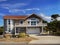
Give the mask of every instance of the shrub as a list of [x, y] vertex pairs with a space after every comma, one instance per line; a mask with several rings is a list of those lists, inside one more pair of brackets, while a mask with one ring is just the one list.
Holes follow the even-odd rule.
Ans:
[[26, 34], [27, 37], [30, 37], [28, 36], [30, 35]]
[[54, 32], [54, 35], [60, 36], [60, 31], [58, 32]]
[[12, 34], [5, 34], [4, 37], [8, 39], [9, 38], [11, 38]]
[[1, 28], [0, 29], [0, 35], [2, 35], [4, 30]]
[[12, 36], [12, 37], [16, 37], [14, 33]]
[[26, 34], [25, 33], [21, 33], [20, 32], [19, 37], [26, 37]]

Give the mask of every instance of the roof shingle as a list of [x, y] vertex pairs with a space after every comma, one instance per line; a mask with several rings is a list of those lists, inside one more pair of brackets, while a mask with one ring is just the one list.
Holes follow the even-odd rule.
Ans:
[[4, 16], [4, 19], [24, 19], [28, 16]]

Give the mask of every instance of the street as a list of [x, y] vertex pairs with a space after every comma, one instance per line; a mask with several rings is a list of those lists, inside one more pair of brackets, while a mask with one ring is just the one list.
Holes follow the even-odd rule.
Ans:
[[10, 42], [0, 42], [0, 45], [60, 45], [60, 44], [29, 44], [25, 42], [18, 43]]

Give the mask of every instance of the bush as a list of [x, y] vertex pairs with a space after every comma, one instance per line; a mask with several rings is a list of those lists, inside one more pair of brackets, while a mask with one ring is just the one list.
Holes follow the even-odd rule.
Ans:
[[60, 36], [60, 31], [58, 32], [54, 32], [54, 35]]
[[4, 30], [0, 28], [0, 35], [2, 35]]
[[20, 33], [18, 37], [29, 37], [29, 35], [25, 33]]
[[20, 32], [19, 37], [26, 37], [26, 34], [25, 33], [21, 33]]
[[14, 33], [12, 36], [12, 37], [16, 37]]

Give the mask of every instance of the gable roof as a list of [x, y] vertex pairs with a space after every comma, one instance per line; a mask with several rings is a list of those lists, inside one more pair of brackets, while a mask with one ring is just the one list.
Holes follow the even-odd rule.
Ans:
[[26, 17], [26, 19], [34, 17], [40, 19], [42, 19], [42, 17], [35, 14], [31, 14], [30, 16]]
[[24, 19], [28, 16], [4, 16], [4, 19]]
[[30, 16], [4, 16], [4, 19], [25, 19], [23, 20], [34, 17], [40, 19], [44, 20], [42, 18], [42, 17], [35, 14], [31, 14]]

